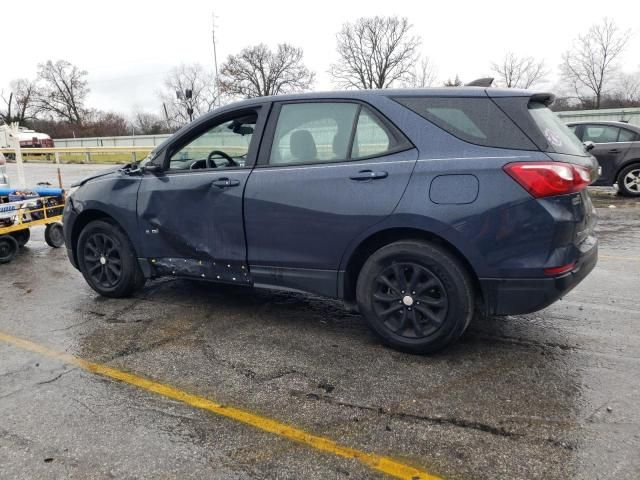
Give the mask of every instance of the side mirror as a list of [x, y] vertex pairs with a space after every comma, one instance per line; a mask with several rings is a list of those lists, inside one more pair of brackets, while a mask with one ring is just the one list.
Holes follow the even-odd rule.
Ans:
[[583, 144], [585, 148], [586, 151], [589, 152], [594, 148], [595, 148], [595, 146], [594, 142], [590, 141], [584, 141]]
[[142, 167], [142, 171], [145, 173], [150, 173], [157, 174], [162, 172], [162, 168], [158, 165], [150, 162], [151, 163], [148, 163]]

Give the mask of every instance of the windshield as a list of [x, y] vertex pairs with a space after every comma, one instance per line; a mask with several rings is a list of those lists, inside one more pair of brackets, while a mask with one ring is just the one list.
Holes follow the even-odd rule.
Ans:
[[549, 145], [551, 150], [557, 153], [575, 155], [586, 156], [587, 154], [583, 144], [569, 128], [548, 108], [544, 104], [537, 102], [531, 102], [528, 107], [532, 118], [543, 134]]

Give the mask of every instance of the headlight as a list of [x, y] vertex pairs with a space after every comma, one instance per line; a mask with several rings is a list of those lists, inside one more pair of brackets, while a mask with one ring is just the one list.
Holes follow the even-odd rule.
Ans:
[[73, 186], [66, 190], [66, 194], [67, 198], [69, 198], [81, 187], [77, 186]]

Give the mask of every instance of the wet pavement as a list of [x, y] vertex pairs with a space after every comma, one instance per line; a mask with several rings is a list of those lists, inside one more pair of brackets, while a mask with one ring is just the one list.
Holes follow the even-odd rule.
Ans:
[[[381, 346], [358, 315], [346, 313], [340, 303], [307, 295], [280, 293], [170, 279], [152, 281], [132, 299], [118, 300], [99, 298], [67, 261], [64, 251], [48, 248], [40, 230], [13, 263], [0, 266], [0, 332], [153, 380], [295, 426], [362, 451], [384, 455], [442, 477], [453, 479], [537, 478], [558, 479], [639, 479], [640, 467], [640, 202], [613, 196], [610, 189], [594, 189], [594, 200], [599, 213], [600, 262], [592, 274], [563, 300], [536, 314], [475, 320], [458, 345], [433, 357], [410, 356]], [[0, 478], [56, 478], [361, 479], [386, 477], [357, 461], [341, 458], [120, 382], [113, 381], [64, 362], [0, 341]], [[65, 179], [84, 175], [94, 166], [65, 166]], [[27, 173], [49, 176], [50, 167], [38, 165]]]

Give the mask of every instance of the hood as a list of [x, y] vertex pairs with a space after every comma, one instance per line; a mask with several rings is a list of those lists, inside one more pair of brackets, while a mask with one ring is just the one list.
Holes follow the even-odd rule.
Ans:
[[108, 168], [99, 172], [97, 172], [79, 181], [72, 184], [71, 187], [77, 187], [81, 186], [90, 181], [97, 178], [103, 177], [117, 173], [121, 171], [125, 167], [121, 166], [113, 168]]

